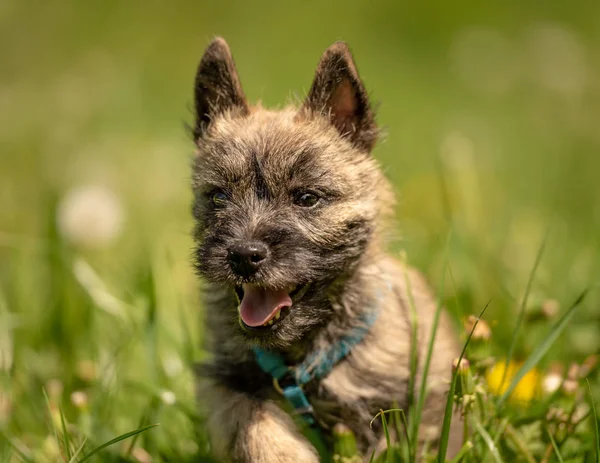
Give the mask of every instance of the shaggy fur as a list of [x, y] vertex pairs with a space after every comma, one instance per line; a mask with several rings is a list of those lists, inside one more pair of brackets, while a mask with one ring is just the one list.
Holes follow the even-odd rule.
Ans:
[[[273, 111], [246, 103], [228, 46], [220, 37], [208, 46], [197, 73], [195, 98], [197, 117], [194, 131], [197, 145], [193, 178], [197, 270], [205, 281], [204, 302], [211, 360], [199, 366], [199, 398], [210, 416], [208, 426], [215, 454], [224, 460], [251, 462], [318, 462], [318, 455], [280, 405], [284, 403], [273, 387], [271, 378], [260, 370], [250, 349], [256, 345], [281, 352], [292, 366], [311, 352], [319, 352], [360, 323], [365, 310], [380, 309], [379, 317], [365, 339], [321, 381], [314, 381], [304, 388], [326, 436], [336, 423], [344, 423], [354, 431], [362, 451], [383, 447], [382, 429], [369, 429], [369, 421], [382, 408], [407, 407], [411, 342], [416, 344], [420, 360], [425, 354], [436, 304], [421, 276], [385, 254], [385, 225], [390, 221], [394, 195], [371, 153], [378, 133], [365, 91], [347, 45], [338, 42], [326, 50], [318, 66], [313, 83], [303, 106]], [[436, 440], [441, 422], [452, 361], [458, 354], [457, 343], [444, 314], [438, 331], [429, 376], [429, 393], [423, 416], [423, 438]], [[239, 288], [248, 283], [275, 290], [303, 287], [303, 294], [275, 326], [254, 332], [243, 326], [238, 316]], [[260, 242], [269, 257], [250, 275], [236, 272], [229, 259], [232, 247]], [[418, 313], [418, 339], [411, 339], [409, 297], [411, 290]], [[319, 199], [310, 208], [297, 202], [307, 193]]]

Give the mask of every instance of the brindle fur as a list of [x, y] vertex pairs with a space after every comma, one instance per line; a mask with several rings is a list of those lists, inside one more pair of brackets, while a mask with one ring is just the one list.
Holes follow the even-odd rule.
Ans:
[[[361, 323], [363, 313], [378, 307], [380, 314], [365, 339], [322, 380], [310, 383], [305, 389], [326, 435], [337, 422], [351, 427], [364, 453], [384, 445], [381, 427], [369, 428], [370, 419], [382, 408], [408, 406], [409, 361], [412, 342], [417, 344], [419, 384], [436, 304], [420, 274], [389, 257], [385, 251], [387, 225], [391, 222], [394, 194], [371, 153], [378, 133], [366, 93], [347, 45], [339, 41], [325, 51], [311, 88], [303, 105], [274, 111], [246, 103], [227, 43], [218, 37], [208, 47], [198, 69], [195, 98], [197, 117], [194, 133], [197, 145], [193, 178], [197, 270], [206, 283], [203, 294], [210, 360], [198, 367], [198, 395], [208, 414], [208, 427], [214, 451], [221, 459], [256, 463], [318, 462], [316, 451], [300, 433], [272, 385], [272, 381], [257, 365], [250, 347], [257, 345], [280, 351], [292, 365], [311, 352], [319, 352]], [[233, 273], [226, 261], [230, 245], [256, 239], [269, 246], [269, 260], [250, 281], [276, 290], [310, 283], [309, 289], [272, 334], [256, 336], [240, 327], [234, 286], [249, 282]], [[439, 432], [453, 359], [459, 354], [455, 337], [444, 313], [438, 330], [428, 380], [429, 393], [423, 416], [422, 439], [435, 439]], [[293, 203], [294, 193], [305, 190], [316, 192], [323, 198], [314, 208], [300, 208]], [[411, 340], [409, 295], [411, 291], [418, 317], [418, 337]], [[227, 204], [219, 209], [211, 205], [210, 195], [217, 190], [227, 193]]]

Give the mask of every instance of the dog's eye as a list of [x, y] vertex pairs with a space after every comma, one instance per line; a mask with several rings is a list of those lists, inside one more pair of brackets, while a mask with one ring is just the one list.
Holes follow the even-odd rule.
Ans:
[[215, 191], [217, 192], [213, 192], [210, 196], [210, 200], [214, 207], [220, 207], [224, 206], [227, 201], [227, 196], [224, 192], [220, 191]]
[[316, 194], [309, 192], [300, 192], [295, 195], [294, 203], [301, 207], [313, 207], [319, 202], [320, 198]]

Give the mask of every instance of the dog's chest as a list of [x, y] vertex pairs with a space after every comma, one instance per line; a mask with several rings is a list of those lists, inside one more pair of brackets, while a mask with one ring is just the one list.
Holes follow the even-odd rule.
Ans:
[[356, 366], [343, 361], [326, 377], [319, 381], [314, 381], [306, 387], [307, 398], [314, 410], [316, 421], [326, 434], [330, 434], [336, 424], [341, 423], [350, 428], [355, 434], [359, 447], [366, 448], [377, 442], [381, 434], [380, 423], [376, 420], [371, 427], [370, 422], [379, 411], [397, 407], [404, 408], [407, 404], [407, 379], [390, 372], [367, 375], [356, 370]]

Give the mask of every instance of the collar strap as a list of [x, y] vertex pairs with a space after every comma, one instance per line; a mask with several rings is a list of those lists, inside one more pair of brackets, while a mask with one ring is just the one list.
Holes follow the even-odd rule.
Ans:
[[[274, 386], [287, 400], [294, 407], [294, 414], [300, 415], [308, 425], [314, 425], [315, 421], [312, 407], [305, 394], [302, 387], [314, 379], [319, 379], [328, 375], [338, 363], [348, 355], [354, 347], [362, 341], [377, 319], [379, 312], [379, 303], [375, 308], [362, 317], [361, 324], [355, 327], [344, 336], [326, 349], [309, 354], [304, 361], [294, 367], [286, 365], [283, 356], [275, 351], [266, 350], [256, 347], [254, 349], [255, 358], [260, 368], [272, 377]], [[378, 294], [378, 301], [382, 299], [384, 295]], [[391, 289], [389, 284], [387, 289]]]

